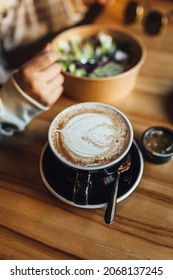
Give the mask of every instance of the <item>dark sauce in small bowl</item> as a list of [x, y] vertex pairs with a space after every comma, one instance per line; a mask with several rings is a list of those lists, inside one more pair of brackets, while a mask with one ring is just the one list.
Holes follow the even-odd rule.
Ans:
[[170, 160], [173, 156], [173, 130], [170, 129], [165, 127], [152, 127], [148, 129], [142, 134], [141, 141], [141, 143], [144, 154], [149, 161], [157, 163], [164, 163]]

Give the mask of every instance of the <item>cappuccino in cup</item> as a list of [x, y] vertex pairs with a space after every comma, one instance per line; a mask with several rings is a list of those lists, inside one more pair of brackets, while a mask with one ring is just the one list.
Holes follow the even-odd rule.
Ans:
[[133, 130], [129, 121], [125, 115], [114, 107], [105, 104], [94, 102], [87, 102], [85, 103], [80, 103], [67, 108], [58, 114], [52, 122], [49, 129], [49, 144], [56, 157], [63, 163], [70, 167], [83, 170], [96, 170], [108, 167], [120, 161], [127, 153], [131, 146], [133, 138]]

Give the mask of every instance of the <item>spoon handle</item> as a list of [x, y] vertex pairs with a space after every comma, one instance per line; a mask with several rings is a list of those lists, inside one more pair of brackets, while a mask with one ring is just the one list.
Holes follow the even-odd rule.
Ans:
[[113, 187], [110, 199], [108, 203], [108, 205], [106, 209], [105, 215], [104, 217], [106, 224], [112, 224], [114, 221], [115, 216], [116, 212], [117, 198], [118, 189], [120, 174], [120, 172], [118, 172]]

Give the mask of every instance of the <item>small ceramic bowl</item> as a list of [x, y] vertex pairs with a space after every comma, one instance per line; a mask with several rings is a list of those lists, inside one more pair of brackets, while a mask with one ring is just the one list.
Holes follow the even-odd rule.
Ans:
[[172, 157], [173, 159], [173, 130], [170, 129], [165, 127], [155, 126], [157, 127], [152, 127], [148, 129], [142, 134], [141, 139], [141, 144], [145, 157], [150, 161], [154, 163], [164, 163], [168, 162]]
[[120, 74], [114, 76], [108, 77], [95, 78], [87, 77], [79, 77], [73, 74], [64, 71], [63, 73], [65, 78], [64, 86], [66, 94], [70, 97], [76, 99], [80, 101], [91, 101], [111, 103], [124, 97], [128, 95], [132, 90], [134, 88], [139, 71], [145, 60], [146, 56], [146, 50], [141, 40], [135, 36], [126, 31], [109, 26], [101, 25], [93, 24], [95, 25], [88, 25], [76, 27], [67, 30], [61, 33], [54, 38], [52, 42], [52, 47], [56, 52], [58, 44], [62, 41], [68, 41], [73, 36], [79, 36], [82, 40], [91, 36], [93, 36], [101, 32], [107, 33], [111, 35], [115, 40], [119, 44], [128, 44], [129, 51], [130, 57], [130, 68], [124, 72]]

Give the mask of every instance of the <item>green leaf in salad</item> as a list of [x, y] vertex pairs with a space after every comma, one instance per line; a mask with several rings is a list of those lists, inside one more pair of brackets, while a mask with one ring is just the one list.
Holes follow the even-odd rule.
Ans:
[[76, 76], [81, 77], [86, 77], [87, 75], [87, 71], [86, 70], [82, 68], [78, 68], [77, 70], [76, 68], [75, 74]]
[[117, 63], [114, 62], [110, 62], [102, 66], [97, 67], [89, 76], [90, 77], [108, 77], [113, 76], [119, 74], [123, 72], [123, 66]]

